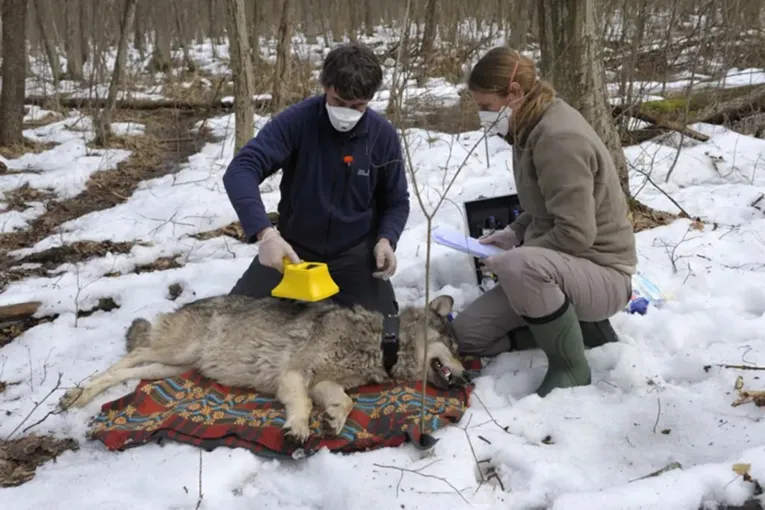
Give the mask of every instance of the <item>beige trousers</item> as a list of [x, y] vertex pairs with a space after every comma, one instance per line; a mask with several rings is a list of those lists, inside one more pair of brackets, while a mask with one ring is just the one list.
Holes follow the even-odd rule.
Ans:
[[632, 293], [631, 276], [616, 269], [600, 266], [588, 260], [544, 248], [520, 246], [501, 255], [500, 261], [494, 269], [500, 284], [483, 294], [455, 317], [453, 324], [462, 353], [485, 356], [492, 356], [511, 350], [508, 333], [527, 324], [523, 317], [536, 319], [543, 318], [556, 312], [563, 304], [567, 295], [581, 322], [594, 322], [607, 319], [624, 309]]

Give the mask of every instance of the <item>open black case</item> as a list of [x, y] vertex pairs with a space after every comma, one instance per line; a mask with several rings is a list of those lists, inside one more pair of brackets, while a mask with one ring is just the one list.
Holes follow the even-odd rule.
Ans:
[[[517, 194], [510, 194], [486, 198], [481, 198], [463, 203], [465, 213], [466, 229], [470, 236], [476, 238], [480, 237], [489, 224], [493, 223], [490, 228], [500, 230], [515, 220], [522, 211]], [[471, 257], [478, 286], [480, 286], [485, 276], [481, 269], [478, 257]], [[489, 219], [493, 217], [493, 222]]]

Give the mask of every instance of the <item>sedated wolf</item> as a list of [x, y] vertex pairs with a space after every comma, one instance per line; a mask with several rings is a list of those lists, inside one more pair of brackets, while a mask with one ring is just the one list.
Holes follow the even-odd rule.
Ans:
[[[427, 360], [427, 382], [443, 389], [466, 384], [464, 368], [458, 356], [458, 349], [448, 318], [454, 302], [450, 296], [438, 296], [425, 307], [406, 307], [399, 311], [391, 337], [390, 319], [360, 307], [348, 308], [328, 302], [300, 303], [269, 298], [257, 299], [235, 295], [224, 295], [193, 301], [172, 312], [158, 315], [153, 324], [142, 318], [135, 318], [126, 332], [127, 354], [105, 371], [95, 376], [83, 386], [68, 390], [59, 403], [60, 408], [82, 407], [106, 389], [129, 379], [159, 379], [176, 376], [193, 369], [223, 385], [246, 388], [275, 397], [285, 406], [284, 431], [302, 444], [310, 435], [309, 420], [314, 403], [323, 408], [326, 421], [335, 434], [340, 433], [354, 404], [345, 391], [366, 384], [420, 380]], [[393, 348], [384, 353], [383, 338], [394, 339]]]

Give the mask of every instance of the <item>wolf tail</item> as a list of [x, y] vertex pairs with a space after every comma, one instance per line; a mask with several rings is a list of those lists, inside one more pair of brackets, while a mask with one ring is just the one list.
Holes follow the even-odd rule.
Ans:
[[149, 342], [149, 334], [152, 328], [151, 324], [148, 320], [141, 318], [135, 318], [129, 327], [125, 335], [127, 352], [130, 352], [139, 347], [147, 346]]

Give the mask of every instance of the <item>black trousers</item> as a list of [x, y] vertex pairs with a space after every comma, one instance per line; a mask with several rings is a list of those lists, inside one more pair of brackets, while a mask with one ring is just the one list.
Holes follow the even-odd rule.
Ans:
[[[398, 307], [392, 282], [375, 278], [371, 275], [376, 268], [373, 252], [374, 245], [366, 241], [333, 257], [326, 258], [296, 246], [292, 245], [301, 260], [312, 262], [323, 262], [327, 264], [331, 276], [340, 289], [339, 293], [328, 299], [345, 307], [361, 306], [369, 310], [386, 314], [397, 314]], [[282, 273], [274, 269], [262, 265], [257, 256], [229, 293], [257, 298], [269, 297], [282, 278]]]

